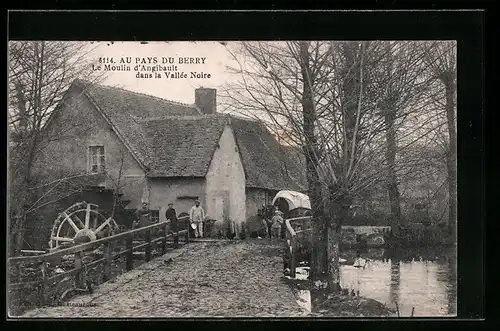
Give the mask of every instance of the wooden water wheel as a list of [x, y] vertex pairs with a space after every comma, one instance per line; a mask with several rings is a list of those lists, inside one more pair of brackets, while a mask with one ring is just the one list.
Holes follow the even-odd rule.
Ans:
[[49, 244], [51, 250], [64, 246], [91, 241], [107, 236], [113, 231], [118, 229], [118, 225], [111, 217], [107, 218], [100, 213], [98, 209], [98, 205], [84, 202], [79, 202], [74, 204], [58, 215], [52, 228]]

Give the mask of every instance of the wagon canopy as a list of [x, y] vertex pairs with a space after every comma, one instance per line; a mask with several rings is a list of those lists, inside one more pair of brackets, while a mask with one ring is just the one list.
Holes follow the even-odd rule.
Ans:
[[310, 201], [308, 196], [304, 194], [299, 192], [286, 190], [281, 190], [283, 191], [279, 191], [273, 199], [272, 204], [275, 204], [276, 201], [281, 198], [287, 201], [289, 208], [289, 210], [291, 210], [299, 208], [311, 209]]

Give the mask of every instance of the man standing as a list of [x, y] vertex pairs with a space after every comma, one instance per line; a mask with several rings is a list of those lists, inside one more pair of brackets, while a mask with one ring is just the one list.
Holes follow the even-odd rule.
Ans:
[[190, 223], [194, 223], [196, 226], [195, 233], [195, 237], [203, 237], [203, 222], [205, 215], [203, 208], [200, 205], [200, 201], [196, 200], [194, 205], [191, 209], [189, 214], [190, 216]]
[[170, 220], [171, 227], [171, 231], [175, 233], [179, 231], [178, 226], [178, 222], [175, 209], [174, 210], [174, 205], [173, 203], [169, 203], [168, 205], [168, 209], [166, 211], [165, 216], [167, 220]]
[[137, 210], [137, 219], [135, 227], [143, 227], [147, 226], [151, 224], [151, 217], [150, 210], [149, 210], [147, 202], [143, 202], [142, 205], [142, 209]]
[[262, 212], [264, 224], [265, 225], [267, 229], [267, 233], [270, 240], [272, 237], [272, 228], [273, 220], [272, 222], [273, 213], [269, 206], [263, 205]]
[[178, 235], [179, 228], [177, 216], [172, 202], [171, 201], [168, 205], [168, 209], [166, 211], [165, 215], [167, 220], [170, 220], [170, 230], [174, 235], [174, 248], [178, 248]]
[[272, 218], [272, 233], [273, 233], [272, 237], [276, 238], [279, 242], [279, 240], [281, 236], [281, 231], [284, 221], [282, 215], [283, 215], [281, 211], [277, 208], [276, 208], [274, 216]]

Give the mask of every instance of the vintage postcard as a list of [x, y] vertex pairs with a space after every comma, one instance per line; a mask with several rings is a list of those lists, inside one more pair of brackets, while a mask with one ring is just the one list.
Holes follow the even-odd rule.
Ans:
[[197, 42], [121, 41], [17, 41], [8, 42], [8, 232], [8, 315], [12, 318], [49, 318], [346, 317], [440, 317], [457, 315], [457, 216], [456, 41], [329, 41], [201, 41]]

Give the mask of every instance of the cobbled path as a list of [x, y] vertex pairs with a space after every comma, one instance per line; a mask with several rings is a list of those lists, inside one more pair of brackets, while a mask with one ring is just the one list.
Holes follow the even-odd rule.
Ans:
[[[119, 276], [116, 280], [108, 282], [98, 287], [93, 294], [80, 296], [70, 301], [68, 306], [36, 308], [27, 312], [21, 317], [99, 318], [142, 317], [286, 317], [303, 316], [307, 315], [297, 304], [290, 288], [282, 279], [282, 260], [279, 246], [264, 239], [228, 242], [204, 242], [192, 243]], [[171, 257], [173, 262], [167, 262]]]

